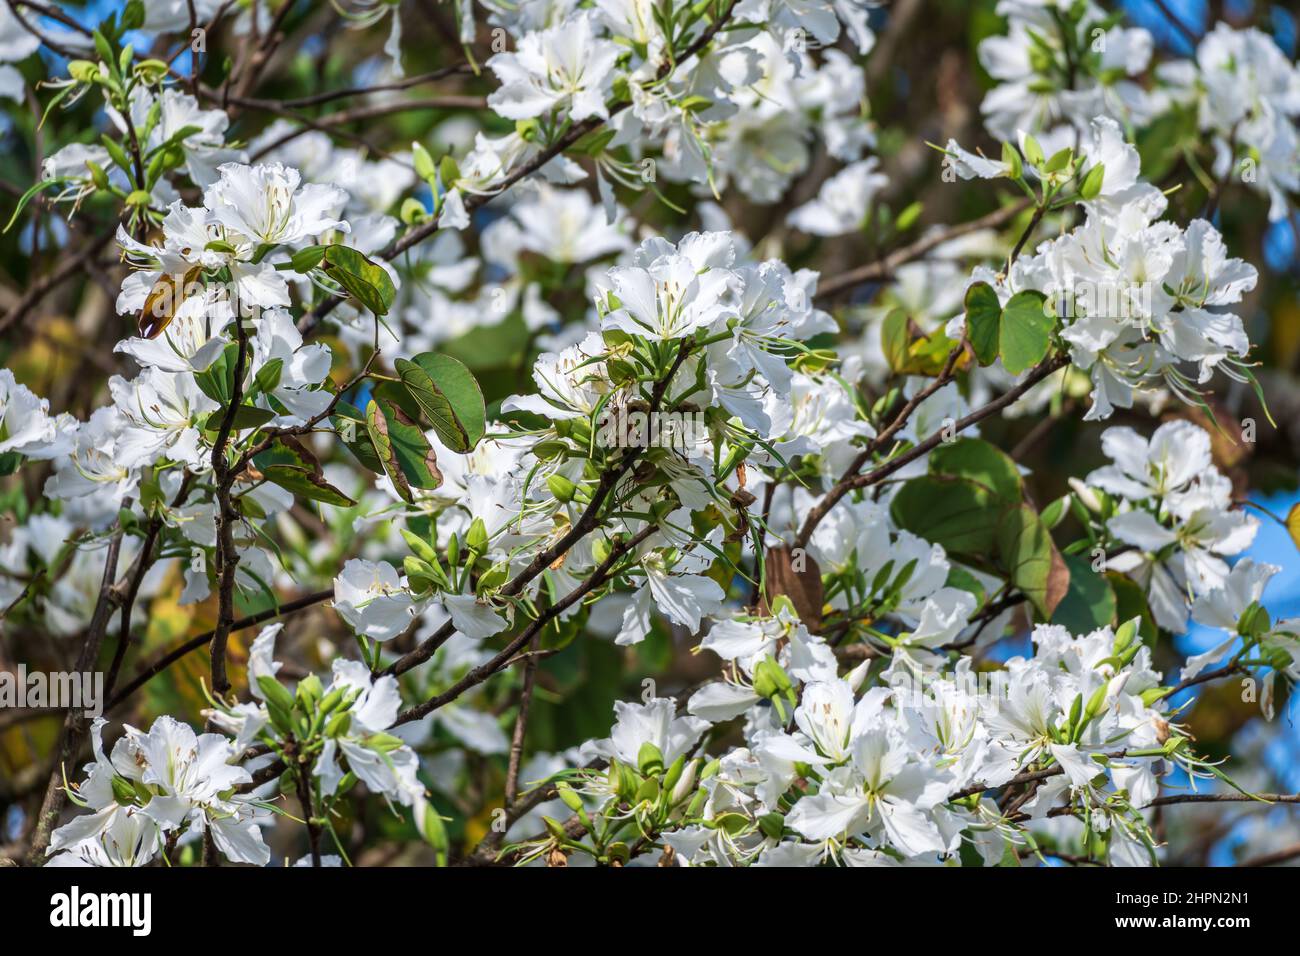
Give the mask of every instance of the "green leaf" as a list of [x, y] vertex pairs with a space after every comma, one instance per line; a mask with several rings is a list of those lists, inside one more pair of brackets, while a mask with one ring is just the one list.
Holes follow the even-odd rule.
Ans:
[[[952, 350], [957, 344], [940, 329], [927, 335], [914, 323], [903, 309], [895, 309], [888, 314], [881, 328], [881, 339], [882, 349], [891, 370], [897, 374], [909, 375], [936, 376], [942, 371]], [[968, 359], [963, 355], [959, 360], [959, 365]]]
[[255, 458], [254, 463], [266, 479], [300, 497], [340, 507], [352, 507], [356, 502], [324, 479], [320, 463], [310, 449], [295, 438], [283, 436], [276, 440], [272, 447]]
[[1069, 574], [1069, 584], [1065, 595], [1052, 614], [1051, 623], [1064, 626], [1074, 634], [1085, 634], [1102, 627], [1113, 625], [1116, 619], [1117, 602], [1114, 590], [1106, 577], [1093, 571], [1089, 559], [1078, 555], [1065, 555], [1063, 559]]
[[279, 385], [282, 377], [284, 361], [280, 358], [273, 358], [267, 362], [259, 369], [254, 378], [253, 387], [254, 392], [263, 394], [273, 392]]
[[980, 555], [986, 555], [994, 550], [998, 529], [998, 521], [1002, 508], [996, 496], [989, 489], [968, 480], [943, 476], [926, 475], [911, 479], [902, 485], [891, 503], [891, 515], [898, 526], [932, 542], [939, 543], [952, 552]]
[[[250, 405], [241, 405], [236, 408], [232, 424], [232, 429], [239, 430], [258, 427], [273, 419], [276, 413], [270, 410]], [[215, 411], [209, 415], [204, 425], [204, 431], [218, 431], [226, 418], [227, 408], [223, 408]]]
[[997, 359], [999, 343], [999, 331], [1002, 309], [995, 290], [988, 283], [978, 282], [969, 287], [965, 296], [965, 308], [968, 338], [980, 364], [986, 366], [991, 364]]
[[1005, 368], [1011, 375], [1018, 375], [1042, 361], [1050, 346], [1056, 318], [1045, 309], [1045, 296], [1039, 291], [1023, 291], [1013, 296], [1004, 309], [1002, 313], [1000, 354]]
[[1047, 354], [1056, 320], [1044, 307], [1045, 297], [1038, 291], [1023, 291], [1013, 296], [1004, 308], [999, 306], [996, 292], [986, 283], [975, 283], [967, 292], [965, 303], [969, 341], [981, 365], [987, 366], [1000, 357], [1009, 374], [1018, 375], [1040, 362]]
[[318, 267], [324, 259], [329, 246], [323, 245], [308, 246], [293, 253], [290, 258], [290, 262], [295, 272], [305, 274]]
[[412, 360], [396, 359], [395, 368], [407, 390], [430, 420], [440, 440], [451, 450], [461, 453], [471, 451], [486, 431], [486, 413], [482, 393], [472, 373], [459, 361], [449, 356], [423, 352]]
[[1007, 572], [1009, 581], [1021, 591], [1044, 619], [1050, 619], [1068, 590], [1069, 571], [1047, 530], [1032, 507], [1021, 504], [1007, 509], [998, 523], [997, 546], [1000, 562]]
[[217, 358], [203, 371], [194, 373], [196, 384], [206, 396], [224, 406], [228, 404], [233, 393], [234, 383], [234, 369], [238, 355], [239, 343], [230, 343]]
[[988, 442], [973, 438], [962, 438], [954, 442], [942, 444], [931, 453], [929, 460], [930, 473], [965, 478], [983, 485], [1007, 503], [1019, 503], [1022, 499], [1022, 483], [1017, 467], [1010, 457]]
[[38, 181], [26, 190], [22, 195], [10, 219], [4, 228], [3, 232], [7, 233], [12, 227], [27, 204], [36, 194], [61, 184], [62, 180], [51, 179]]
[[364, 413], [348, 403], [340, 401], [336, 406], [336, 413], [330, 422], [338, 432], [343, 443], [363, 467], [376, 474], [384, 474], [384, 468], [366, 428]]
[[974, 574], [958, 566], [951, 566], [946, 580], [946, 586], [966, 591], [976, 598], [977, 606], [982, 606], [987, 599], [987, 593], [985, 588]]
[[1042, 166], [1043, 172], [1048, 173], [1058, 172], [1064, 170], [1071, 162], [1073, 158], [1073, 150], [1069, 147], [1064, 147], [1047, 160], [1045, 164]]
[[383, 398], [370, 400], [366, 412], [366, 429], [375, 448], [381, 465], [403, 500], [412, 501], [411, 487], [430, 490], [438, 487], [443, 479], [437, 467], [436, 457], [422, 429], [400, 407]]
[[386, 270], [357, 250], [341, 244], [308, 247], [294, 254], [290, 259], [294, 270], [304, 274], [318, 268], [338, 284], [353, 298], [377, 316], [386, 315], [396, 295], [396, 287]]
[[356, 505], [355, 501], [338, 489], [327, 482], [322, 475], [310, 470], [287, 465], [270, 465], [262, 472], [268, 481], [283, 488], [296, 496], [340, 507], [350, 507]]
[[1026, 134], [1023, 139], [1022, 147], [1024, 151], [1025, 158], [1034, 166], [1040, 166], [1045, 162], [1045, 157], [1041, 147], [1035, 137], [1031, 134]]

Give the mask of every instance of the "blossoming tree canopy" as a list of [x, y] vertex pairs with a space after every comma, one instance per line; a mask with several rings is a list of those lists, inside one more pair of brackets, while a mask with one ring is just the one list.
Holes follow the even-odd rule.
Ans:
[[[1294, 830], [1295, 776], [1265, 753], [1296, 738], [1279, 720], [1300, 670], [1300, 626], [1275, 604], [1300, 520], [1284, 513], [1295, 484], [1300, 67], [1265, 3], [1226, 22], [1192, 24], [1173, 11], [1137, 22], [1088, 0], [943, 3], [945, 17], [857, 0], [572, 0], [443, 4], [156, 1], [79, 5], [15, 2], [0, 6], [0, 73], [6, 193], [0, 393], [0, 647], [7, 665], [104, 675], [95, 707], [0, 708], [0, 795], [18, 858], [44, 866], [427, 863], [816, 866], [1200, 863], [1267, 847], [1267, 828]], [[1209, 792], [1236, 849], [1221, 850], [1193, 825]]]

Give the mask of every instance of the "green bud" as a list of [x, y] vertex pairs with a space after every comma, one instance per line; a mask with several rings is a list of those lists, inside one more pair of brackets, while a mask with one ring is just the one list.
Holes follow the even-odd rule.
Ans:
[[612, 760], [608, 773], [608, 784], [621, 802], [631, 802], [640, 786], [640, 779], [629, 767], [617, 760]]
[[451, 188], [460, 178], [460, 172], [457, 164], [450, 154], [443, 157], [439, 166], [439, 177], [444, 188]]
[[1105, 705], [1108, 687], [1108, 683], [1105, 682], [1096, 689], [1089, 698], [1085, 712], [1088, 719], [1090, 720], [1102, 711]]
[[399, 749], [404, 746], [404, 741], [394, 735], [384, 732], [378, 732], [366, 738], [364, 743], [367, 747], [380, 753], [388, 753]]
[[1080, 185], [1080, 196], [1086, 200], [1095, 199], [1100, 193], [1103, 183], [1105, 173], [1104, 164], [1097, 164], [1088, 171]]
[[488, 549], [489, 540], [485, 525], [481, 518], [475, 518], [466, 535], [466, 542], [469, 550], [476, 555], [483, 555]]
[[1150, 688], [1140, 693], [1140, 698], [1145, 706], [1149, 707], [1157, 702], [1167, 696], [1172, 688], [1167, 686]]
[[1023, 174], [1023, 164], [1019, 153], [1013, 145], [1007, 141], [1002, 144], [1002, 161], [1008, 168], [1008, 176], [1013, 179], [1020, 179]]
[[347, 733], [351, 722], [351, 715], [349, 711], [344, 711], [334, 716], [326, 727], [325, 732], [326, 736], [332, 738], [336, 738]]
[[431, 180], [435, 177], [437, 171], [433, 159], [425, 147], [417, 142], [412, 142], [412, 160], [416, 172], [422, 179]]
[[330, 714], [342, 701], [345, 694], [345, 688], [339, 687], [326, 694], [319, 705], [319, 711], [323, 714]]
[[574, 482], [560, 474], [552, 474], [547, 479], [547, 485], [556, 499], [567, 504], [572, 501], [577, 488]]
[[686, 756], [683, 754], [676, 759], [669, 767], [664, 776], [664, 788], [671, 791], [681, 776], [686, 764]]
[[653, 803], [658, 801], [661, 791], [658, 778], [653, 776], [646, 778], [642, 781], [635, 794], [632, 801], [634, 804], [647, 803]]
[[418, 593], [422, 594], [437, 587], [439, 580], [432, 566], [414, 555], [406, 555], [403, 560], [403, 570], [414, 590]]
[[641, 746], [638, 752], [638, 767], [643, 774], [658, 775], [663, 771], [663, 754], [659, 747], [647, 740]]
[[784, 831], [784, 815], [773, 812], [764, 815], [758, 819], [759, 828], [764, 835], [770, 839], [776, 840], [780, 840]]
[[754, 671], [753, 690], [762, 697], [769, 699], [792, 690], [792, 684], [787, 674], [774, 658], [767, 656], [759, 661]]
[[114, 799], [120, 806], [133, 806], [136, 802], [137, 792], [132, 782], [122, 777], [114, 775], [111, 780], [111, 786]]
[[1257, 638], [1268, 633], [1272, 626], [1272, 622], [1268, 613], [1258, 602], [1253, 602], [1242, 614], [1237, 624], [1237, 633], [1243, 637], [1250, 638]]
[[135, 64], [133, 69], [137, 77], [148, 84], [156, 83], [168, 74], [168, 65], [164, 61], [156, 59], [147, 59]]
[[98, 189], [105, 190], [109, 189], [109, 181], [105, 172], [101, 166], [92, 160], [87, 160], [86, 164], [91, 176], [92, 181]]
[[1073, 729], [1077, 727], [1082, 713], [1083, 705], [1083, 699], [1081, 694], [1077, 694], [1072, 703], [1069, 713], [1067, 723], [1068, 728]]
[[71, 60], [68, 64], [68, 73], [71, 78], [81, 83], [92, 83], [97, 81], [100, 75], [98, 64], [87, 60]]
[[1121, 625], [1116, 631], [1114, 649], [1117, 654], [1121, 654], [1127, 648], [1137, 635], [1140, 622], [1140, 618], [1135, 617]]
[[312, 710], [320, 699], [323, 691], [322, 683], [316, 674], [311, 674], [299, 681], [296, 690], [297, 700], [303, 703], [305, 709]]
[[428, 218], [428, 213], [424, 205], [418, 200], [413, 197], [407, 197], [403, 202], [399, 210], [399, 217], [403, 224], [410, 225], [420, 223]]
[[295, 705], [295, 699], [284, 686], [269, 675], [264, 675], [257, 678], [256, 683], [268, 705], [273, 704], [287, 712], [291, 712]]
[[566, 783], [562, 782], [557, 784], [556, 789], [560, 798], [569, 809], [575, 813], [583, 812], [584, 808], [580, 796]]
[[1025, 134], [1023, 141], [1023, 146], [1025, 158], [1034, 166], [1040, 166], [1045, 162], [1045, 157], [1041, 147], [1036, 138], [1029, 134]]

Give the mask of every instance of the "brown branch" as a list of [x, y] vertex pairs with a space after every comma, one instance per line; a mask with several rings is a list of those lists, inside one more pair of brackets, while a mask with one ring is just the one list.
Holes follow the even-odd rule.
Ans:
[[1031, 201], [1026, 197], [977, 219], [926, 235], [888, 255], [882, 260], [864, 265], [821, 282], [815, 295], [816, 299], [828, 299], [869, 281], [882, 281], [888, 279], [899, 266], [920, 258], [937, 247], [949, 241], [979, 230], [1002, 226], [1030, 207]]
[[647, 524], [637, 534], [613, 547], [607, 557], [585, 581], [560, 600], [546, 609], [500, 652], [490, 660], [474, 668], [445, 692], [400, 713], [394, 722], [394, 726], [417, 720], [455, 700], [466, 691], [486, 680], [507, 664], [523, 647], [536, 637], [548, 623], [609, 579], [614, 566], [619, 560], [658, 530], [656, 524]]
[[[66, 714], [53, 768], [50, 774], [41, 808], [36, 819], [36, 828], [28, 855], [29, 865], [38, 865], [42, 862], [54, 828], [68, 798], [62, 779], [66, 765], [74, 759], [79, 750], [88, 722], [83, 711], [70, 707]], [[121, 546], [124, 530], [119, 526], [109, 542], [98, 598], [75, 669], [82, 674], [91, 671], [96, 662], [109, 621], [122, 596], [115, 586]], [[129, 510], [132, 500], [128, 497], [123, 500], [122, 507]]]
[[[121, 704], [138, 689], [179, 660], [196, 650], [210, 644], [216, 631], [210, 630], [189, 639], [158, 657], [151, 663], [139, 670], [129, 683], [109, 699], [104, 709], [112, 710]], [[243, 618], [230, 624], [229, 633], [233, 633], [329, 600], [335, 595], [332, 589], [318, 591]]]
[[[516, 800], [518, 789], [518, 778], [526, 734], [529, 712], [535, 683], [538, 658], [533, 654], [526, 662], [518, 709], [510, 748], [504, 794], [504, 799], [509, 804]], [[537, 639], [533, 638], [532, 648], [536, 647]]]
[[[796, 537], [795, 546], [805, 547], [817, 525], [849, 491], [878, 483], [910, 462], [927, 454], [944, 440], [944, 431], [940, 431], [900, 454], [884, 462], [866, 474], [857, 473], [869, 460], [866, 452], [860, 455], [841, 478], [809, 512]], [[958, 420], [948, 432], [955, 435], [985, 419], [1013, 403], [1041, 381], [1069, 363], [1066, 355], [1053, 355], [1028, 372], [1017, 384], [994, 400]], [[873, 442], [867, 451], [873, 451], [878, 442]], [[926, 388], [935, 391], [934, 383]]]

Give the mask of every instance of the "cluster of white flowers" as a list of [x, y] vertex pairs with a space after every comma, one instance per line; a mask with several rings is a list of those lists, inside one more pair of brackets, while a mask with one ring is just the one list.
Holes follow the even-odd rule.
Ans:
[[1300, 68], [1286, 57], [1272, 38], [1256, 29], [1237, 30], [1221, 22], [1200, 41], [1194, 60], [1180, 60], [1162, 64], [1157, 72], [1173, 100], [1190, 104], [1195, 111], [1198, 129], [1211, 136], [1215, 152], [1213, 173], [1223, 179], [1233, 174], [1270, 199], [1269, 218], [1274, 221], [1286, 218], [1295, 202], [1287, 195], [1300, 192], [1300, 80]]
[[[1258, 520], [1233, 506], [1233, 483], [1212, 464], [1210, 434], [1187, 421], [1173, 421], [1159, 427], [1148, 441], [1128, 427], [1109, 428], [1102, 436], [1102, 449], [1114, 463], [1090, 473], [1081, 486], [1083, 498], [1106, 515], [1105, 530], [1125, 551], [1106, 559], [1107, 567], [1129, 574], [1146, 589], [1156, 622], [1175, 633], [1186, 628], [1189, 602], [1223, 588], [1229, 573], [1225, 558], [1242, 553], [1256, 536]], [[1104, 493], [1106, 501], [1099, 501], [1096, 491]]]
[[[817, 135], [837, 160], [858, 161], [873, 135], [863, 112], [865, 85], [862, 69], [840, 50], [826, 49], [817, 62], [811, 48], [836, 41], [843, 25], [861, 53], [869, 51], [875, 40], [867, 24], [867, 0], [721, 4], [735, 21], [723, 32], [700, 5], [661, 14], [650, 0], [609, 0], [587, 10], [570, 0], [494, 12], [489, 19], [515, 35], [515, 50], [497, 53], [487, 64], [501, 84], [487, 102], [498, 115], [518, 121], [517, 132], [495, 139], [479, 134], [473, 150], [459, 161], [455, 180], [440, 183], [447, 190], [441, 223], [459, 229], [469, 225], [462, 195], [488, 192], [539, 154], [546, 135], [559, 124], [606, 121], [608, 131], [590, 148], [608, 218], [615, 219], [614, 184], [642, 190], [661, 172], [667, 178], [719, 189], [734, 187], [759, 202], [774, 202], [810, 163], [809, 137]], [[576, 162], [559, 156], [544, 164], [542, 174], [553, 181], [574, 182], [588, 175]], [[859, 220], [870, 195], [854, 184], [861, 172], [854, 166], [839, 191], [854, 200]], [[609, 103], [616, 89], [631, 102], [612, 110]], [[632, 161], [617, 158], [612, 151], [625, 145], [635, 153]]]
[[[979, 58], [997, 84], [982, 103], [986, 126], [1005, 145], [998, 160], [947, 142], [944, 173], [1011, 184], [1029, 194], [1018, 242], [983, 228], [880, 267], [892, 288], [832, 316], [804, 252], [886, 223], [892, 168], [877, 155], [860, 59], [874, 46], [865, 0], [563, 0], [517, 3], [480, 4], [512, 42], [487, 60], [487, 121], [445, 120], [426, 145], [381, 155], [282, 117], [247, 143], [228, 139], [229, 116], [171, 85], [161, 60], [72, 61], [59, 96], [102, 87], [111, 136], [51, 152], [38, 185], [73, 215], [109, 196], [123, 211], [115, 239], [130, 270], [114, 304], [137, 328], [115, 346], [139, 371], [107, 380], [106, 403], [78, 421], [0, 370], [0, 476], [42, 461], [44, 501], [0, 543], [0, 604], [62, 636], [82, 635], [93, 618], [128, 648], [132, 605], [172, 586], [184, 606], [219, 595], [206, 734], [164, 715], [146, 733], [128, 726], [107, 757], [95, 723], [92, 760], [67, 794], [86, 811], [53, 832], [51, 865], [146, 865], [200, 839], [232, 861], [263, 865], [280, 794], [298, 799], [316, 864], [347, 862], [348, 842], [330, 820], [358, 786], [406, 815], [445, 862], [449, 841], [429, 790], [462, 813], [461, 781], [508, 754], [507, 792], [554, 785], [557, 798], [509, 822], [514, 859], [730, 865], [1002, 864], [1056, 849], [1128, 866], [1158, 859], [1147, 811], [1172, 763], [1194, 783], [1213, 772], [1194, 751], [1151, 661], [1156, 640], [1196, 622], [1226, 631], [1226, 642], [1186, 662], [1184, 682], [1219, 661], [1300, 680], [1300, 624], [1272, 620], [1259, 602], [1274, 567], [1240, 559], [1258, 529], [1213, 461], [1209, 433], [1186, 421], [1107, 429], [1100, 442], [1110, 460], [1041, 512], [1028, 494], [1028, 470], [979, 436], [983, 417], [1038, 409], [1064, 387], [1092, 398], [1085, 420], [1105, 419], [1147, 397], [1200, 402], [1214, 375], [1253, 382], [1242, 303], [1259, 278], [1206, 217], [1175, 224], [1165, 192], [1144, 180], [1132, 129], [1192, 107], [1223, 175], [1250, 159], [1277, 219], [1296, 192], [1300, 75], [1264, 34], [1218, 27], [1189, 62], [1162, 64], [1149, 84], [1153, 39], [1084, 0], [1000, 0], [1008, 31], [980, 43]], [[686, 640], [721, 663], [711, 679], [680, 695], [618, 704], [610, 737], [548, 754], [506, 739], [506, 713], [526, 713], [535, 665], [577, 636], [628, 662]], [[297, 600], [330, 605], [341, 626], [311, 637], [328, 679], [274, 659], [283, 622], [264, 628], [248, 650], [245, 693], [218, 674], [226, 639], [311, 580], [333, 587]], [[1098, 588], [1140, 590], [1145, 606], [1067, 630], [1057, 610], [1091, 547]], [[730, 191], [767, 206], [786, 198], [820, 153], [819, 181], [752, 244], [709, 197]], [[697, 199], [691, 221], [663, 236], [637, 210], [662, 197], [657, 176]], [[398, 3], [365, 1], [344, 14], [359, 29], [388, 20], [388, 73], [403, 75]], [[182, 30], [219, 3], [130, 5], [148, 31]], [[0, 96], [11, 95], [13, 61], [33, 53], [0, 6]], [[984, 653], [1014, 625], [1034, 650], [996, 665]], [[231, 581], [260, 615], [236, 625]], [[1052, 539], [1069, 507], [1086, 538]], [[470, 49], [476, 5], [464, 0], [458, 29]], [[554, 820], [569, 810], [586, 837]], [[340, 855], [319, 852], [326, 830]]]
[[[587, 801], [574, 803], [588, 827], [597, 857], [617, 856], [631, 834], [654, 835], [680, 864], [807, 866], [830, 860], [848, 866], [943, 864], [968, 852], [989, 866], [1038, 849], [1034, 822], [1069, 811], [1081, 830], [1102, 834], [1110, 861], [1118, 865], [1147, 865], [1155, 846], [1140, 809], [1154, 799], [1165, 758], [1179, 751], [1148, 650], [1136, 636], [1136, 622], [1075, 638], [1061, 627], [1041, 626], [1034, 631], [1035, 656], [1011, 659], [993, 682], [979, 680], [967, 661], [922, 683], [900, 680], [862, 690], [867, 664], [839, 678], [830, 646], [795, 622], [782, 618], [718, 621], [702, 645], [755, 678], [752, 691], [730, 683], [708, 685], [690, 698], [690, 716], [674, 716], [675, 702], [660, 697], [639, 705], [619, 704], [610, 740], [594, 742], [582, 755], [607, 760], [609, 770], [580, 773], [569, 782]], [[745, 742], [713, 760], [695, 755], [708, 734], [743, 712]], [[988, 793], [1031, 768], [1047, 771], [1014, 810], [999, 806]]]
[[1138, 123], [1152, 116], [1154, 104], [1137, 79], [1150, 63], [1154, 40], [1145, 29], [1108, 25], [1109, 15], [1093, 2], [1000, 0], [996, 12], [1008, 19], [1007, 35], [993, 35], [980, 42], [980, 63], [999, 84], [987, 94], [981, 106], [989, 132], [1000, 139], [1013, 139], [1020, 130], [1037, 134], [1058, 131], [1063, 138], [1071, 127], [1083, 129], [1095, 115], [1103, 114]]
[[[1166, 388], [1187, 401], [1196, 401], [1197, 387], [1218, 370], [1242, 382], [1250, 376], [1245, 360], [1251, 346], [1240, 317], [1228, 309], [1256, 286], [1257, 273], [1252, 265], [1228, 256], [1222, 237], [1212, 223], [1196, 218], [1185, 229], [1161, 218], [1168, 203], [1159, 190], [1140, 179], [1140, 157], [1114, 120], [1101, 115], [1091, 121], [1088, 139], [1075, 151], [1065, 146], [1057, 176], [1079, 178], [1078, 198], [1086, 213], [1083, 223], [1016, 260], [1007, 273], [978, 267], [973, 278], [992, 284], [1004, 306], [1017, 292], [1034, 291], [1044, 295], [1047, 309], [1062, 320], [1061, 338], [1069, 347], [1072, 363], [1091, 376], [1094, 402], [1085, 419], [1107, 419], [1115, 408], [1132, 408], [1135, 392]], [[948, 154], [962, 177], [995, 178], [1014, 174], [1010, 162], [983, 160], [950, 141]], [[1020, 142], [1028, 171], [1038, 174], [1047, 190], [1053, 178], [1039, 142], [1022, 132]], [[1182, 369], [1195, 365], [1194, 378]]]
[[85, 766], [85, 778], [75, 788], [75, 801], [93, 812], [78, 817], [53, 833], [51, 866], [144, 866], [187, 836], [192, 838], [209, 831], [216, 846], [232, 861], [265, 865], [271, 856], [260, 835], [270, 816], [253, 796], [234, 792], [253, 780], [248, 765], [235, 765], [236, 749], [227, 737], [213, 733], [198, 735], [189, 726], [166, 716], [157, 719], [147, 734], [130, 726], [106, 757], [100, 737], [105, 721], [96, 721], [92, 731], [93, 761]]
[[1222, 21], [1200, 39], [1193, 59], [1169, 59], [1154, 66], [1152, 83], [1141, 82], [1153, 62], [1154, 40], [1145, 29], [1119, 26], [1109, 14], [1093, 2], [1000, 0], [996, 12], [1008, 18], [1007, 32], [985, 38], [979, 48], [981, 64], [998, 83], [986, 96], [981, 107], [988, 131], [999, 140], [1014, 140], [1022, 131], [1038, 135], [1049, 154], [1079, 141], [1096, 115], [1108, 116], [1129, 129], [1146, 126], [1158, 117], [1185, 110], [1191, 114], [1192, 129], [1210, 137], [1214, 152], [1211, 171], [1221, 182], [1234, 177], [1269, 198], [1269, 219], [1285, 219], [1300, 188], [1300, 129], [1300, 71], [1270, 36], [1255, 28], [1237, 29]]

